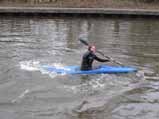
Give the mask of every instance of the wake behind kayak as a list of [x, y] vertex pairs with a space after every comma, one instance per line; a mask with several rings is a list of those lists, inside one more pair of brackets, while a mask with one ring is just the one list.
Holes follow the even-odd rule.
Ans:
[[123, 66], [114, 66], [104, 65], [100, 65], [98, 68], [91, 70], [84, 71], [80, 70], [80, 66], [72, 66], [58, 67], [46, 65], [42, 65], [42, 69], [43, 69], [49, 72], [53, 72], [59, 74], [110, 74], [123, 73], [127, 73], [136, 72], [137, 70], [136, 68]]

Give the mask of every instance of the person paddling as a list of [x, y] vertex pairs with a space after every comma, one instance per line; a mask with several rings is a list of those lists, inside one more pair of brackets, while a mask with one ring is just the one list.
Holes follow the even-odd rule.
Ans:
[[88, 51], [83, 55], [82, 59], [81, 68], [79, 69], [84, 70], [91, 70], [92, 69], [92, 65], [94, 60], [101, 62], [107, 62], [110, 60], [108, 59], [102, 59], [98, 57], [95, 55], [96, 49], [97, 48], [93, 45], [92, 45], [88, 47]]

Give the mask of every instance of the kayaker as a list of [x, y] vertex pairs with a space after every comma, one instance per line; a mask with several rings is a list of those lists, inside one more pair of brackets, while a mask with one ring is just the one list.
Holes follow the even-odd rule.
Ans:
[[97, 48], [93, 45], [92, 45], [88, 47], [88, 51], [83, 55], [81, 66], [81, 70], [91, 70], [92, 68], [93, 61], [96, 60], [100, 62], [107, 62], [110, 60], [106, 59], [102, 59], [98, 57], [95, 55], [96, 49]]

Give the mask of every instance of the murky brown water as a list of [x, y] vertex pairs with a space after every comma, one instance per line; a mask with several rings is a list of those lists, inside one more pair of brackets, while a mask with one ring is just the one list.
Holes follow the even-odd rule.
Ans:
[[[129, 119], [159, 119], [159, 100], [158, 96], [159, 84], [159, 69], [158, 71], [159, 63], [158, 64], [159, 57], [159, 42], [158, 38], [159, 30], [159, 24], [158, 19], [136, 18], [119, 18], [97, 17], [57, 17], [5, 16], [0, 16], [0, 98], [0, 117], [4, 119]], [[139, 72], [131, 74], [112, 74], [90, 75], [87, 76], [83, 75], [57, 75], [42, 71], [38, 66], [45, 64], [64, 66], [71, 65], [80, 65], [81, 56], [85, 52], [87, 48], [77, 40], [81, 35], [88, 39], [89, 42], [95, 44], [102, 52], [127, 66], [130, 65], [138, 68]], [[111, 65], [118, 65], [113, 63], [108, 63]]]

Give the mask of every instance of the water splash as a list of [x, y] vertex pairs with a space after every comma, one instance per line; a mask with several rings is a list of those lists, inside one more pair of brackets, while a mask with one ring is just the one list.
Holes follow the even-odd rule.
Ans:
[[[42, 66], [42, 64], [39, 69], [42, 74], [48, 74], [51, 78], [55, 78], [58, 74], [59, 75], [58, 73], [51, 71], [52, 72], [45, 70]], [[58, 69], [63, 69], [64, 65], [61, 63], [52, 63], [54, 64], [45, 65], [47, 66], [51, 67], [50, 66], [54, 67]], [[64, 73], [63, 74], [59, 74], [63, 76], [63, 75], [67, 75]], [[44, 66], [44, 65], [43, 64], [43, 66]]]
[[[39, 62], [41, 61], [37, 61], [31, 60], [29, 61], [23, 61], [19, 63], [20, 69], [28, 71], [40, 71], [42, 75], [43, 74], [48, 74], [51, 78], [55, 78], [58, 74], [55, 72], [50, 72], [46, 70], [43, 68], [42, 67], [43, 65]], [[48, 64], [48, 66], [52, 66], [57, 68], [60, 69], [61, 67], [61, 69], [65, 66], [61, 63], [55, 63], [51, 64]], [[64, 74], [59, 74], [62, 75], [66, 75]]]
[[33, 71], [38, 71], [40, 66], [40, 62], [38, 61], [34, 61], [30, 60], [32, 61], [24, 61], [20, 62], [20, 67], [22, 70]]

